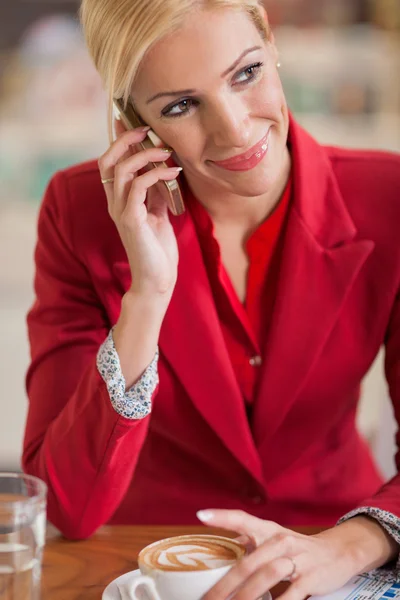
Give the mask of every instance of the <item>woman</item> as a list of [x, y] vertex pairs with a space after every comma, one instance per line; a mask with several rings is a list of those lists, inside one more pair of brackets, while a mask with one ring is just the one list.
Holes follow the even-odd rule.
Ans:
[[[360, 382], [384, 341], [387, 349], [387, 374], [395, 409], [400, 403], [400, 310], [398, 301], [400, 254], [398, 239], [400, 160], [396, 155], [321, 147], [290, 118], [277, 70], [278, 54], [265, 14], [257, 0], [83, 0], [82, 19], [89, 50], [112, 98], [130, 98], [143, 121], [159, 135], [168, 148], [141, 151], [138, 144], [146, 138], [148, 128], [126, 131], [116, 123], [118, 138], [98, 161], [76, 166], [55, 175], [47, 190], [39, 220], [36, 285], [37, 300], [28, 317], [33, 360], [27, 378], [30, 405], [24, 449], [24, 468], [49, 483], [49, 518], [70, 538], [85, 538], [103, 523], [196, 523], [196, 511], [212, 506], [225, 510], [208, 510], [198, 515], [203, 522], [240, 531], [260, 546], [206, 598], [225, 598], [241, 585], [237, 600], [253, 600], [284, 576], [294, 581], [285, 596], [293, 599], [337, 588], [353, 575], [397, 558], [400, 539], [400, 481], [397, 476], [385, 487], [354, 424]], [[179, 177], [187, 210], [180, 216], [171, 216], [155, 183]], [[305, 538], [282, 526], [309, 524], [330, 527], [322, 534]], [[170, 164], [145, 172], [146, 165], [168, 158]]]

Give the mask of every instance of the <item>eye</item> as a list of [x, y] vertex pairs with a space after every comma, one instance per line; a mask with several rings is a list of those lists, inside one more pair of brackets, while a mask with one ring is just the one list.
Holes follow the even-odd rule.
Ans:
[[183, 99], [176, 103], [168, 106], [164, 108], [161, 112], [163, 116], [172, 117], [178, 117], [188, 113], [194, 105], [195, 101], [191, 98]]
[[244, 69], [235, 75], [235, 83], [241, 84], [250, 82], [256, 79], [262, 70], [263, 64], [262, 62], [259, 62], [248, 66]]

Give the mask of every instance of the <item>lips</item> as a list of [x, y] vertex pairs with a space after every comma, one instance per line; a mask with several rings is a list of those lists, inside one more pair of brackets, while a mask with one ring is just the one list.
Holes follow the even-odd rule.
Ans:
[[212, 161], [213, 164], [221, 168], [234, 171], [244, 171], [255, 167], [264, 157], [268, 150], [270, 128], [260, 141], [244, 153], [223, 161]]

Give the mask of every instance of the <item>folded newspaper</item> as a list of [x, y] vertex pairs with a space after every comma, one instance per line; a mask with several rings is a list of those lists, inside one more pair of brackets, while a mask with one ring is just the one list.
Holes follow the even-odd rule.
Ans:
[[331, 594], [320, 596], [312, 596], [312, 600], [400, 600], [400, 574], [393, 570], [380, 569], [354, 577], [344, 586]]

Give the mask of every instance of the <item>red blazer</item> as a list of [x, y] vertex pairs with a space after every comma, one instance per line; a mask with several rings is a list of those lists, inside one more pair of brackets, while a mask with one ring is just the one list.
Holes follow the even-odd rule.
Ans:
[[135, 422], [116, 415], [95, 364], [97, 350], [118, 318], [122, 297], [130, 283], [130, 270], [118, 233], [108, 214], [106, 200], [96, 162], [85, 163], [55, 174], [47, 190], [39, 217], [39, 238], [36, 253], [36, 301], [28, 317], [32, 362], [26, 379], [30, 402], [23, 456], [24, 470], [45, 479], [49, 487], [48, 512], [50, 520], [69, 537], [86, 537], [103, 523], [196, 523], [196, 510], [211, 507], [237, 508], [286, 525], [317, 524], [329, 525], [357, 505], [372, 505], [400, 515], [400, 479], [398, 475], [384, 487], [365, 443], [354, 428], [360, 383], [383, 342], [386, 346], [386, 372], [395, 411], [400, 412], [400, 228], [400, 157], [392, 154], [321, 147], [292, 120], [290, 131], [293, 161], [294, 198], [289, 215], [272, 326], [265, 350], [260, 389], [250, 423], [227, 353], [190, 214], [171, 218], [180, 248], [179, 278], [160, 335], [159, 387], [155, 395], [151, 416]]

